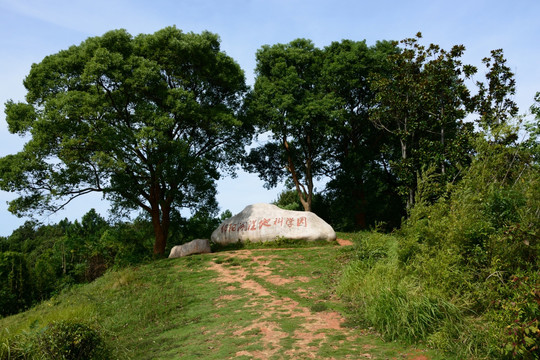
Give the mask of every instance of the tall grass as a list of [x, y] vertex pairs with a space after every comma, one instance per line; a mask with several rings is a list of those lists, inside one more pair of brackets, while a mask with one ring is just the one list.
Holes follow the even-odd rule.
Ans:
[[406, 265], [400, 259], [403, 239], [398, 236], [375, 233], [360, 233], [357, 240], [356, 259], [350, 262], [345, 269], [338, 287], [338, 292], [356, 311], [356, 320], [363, 325], [374, 328], [387, 340], [402, 340], [410, 343], [423, 342], [431, 346], [466, 356], [481, 352], [486, 340], [482, 329], [475, 329], [463, 308], [447, 298], [443, 297], [436, 291], [431, 291], [417, 275], [410, 272]]

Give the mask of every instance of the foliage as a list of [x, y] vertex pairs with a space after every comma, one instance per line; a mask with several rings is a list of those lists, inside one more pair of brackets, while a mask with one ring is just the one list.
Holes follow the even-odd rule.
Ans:
[[356, 314], [356, 320], [365, 326], [372, 326], [388, 340], [405, 340], [409, 342], [428, 341], [433, 335], [443, 331], [451, 331], [453, 335], [458, 334], [461, 329], [462, 318], [460, 309], [449, 301], [439, 297], [426, 286], [412, 277], [408, 276], [400, 264], [400, 248], [399, 237], [374, 233], [359, 233], [356, 242], [356, 250], [354, 259], [346, 267], [338, 288], [338, 293], [353, 304]]
[[1, 315], [16, 313], [37, 302], [47, 299], [51, 296], [74, 284], [89, 282], [102, 275], [107, 269], [140, 263], [148, 259], [151, 246], [152, 230], [150, 224], [139, 219], [130, 224], [122, 223], [111, 225], [92, 209], [80, 219], [72, 223], [66, 220], [54, 225], [39, 225], [33, 222], [28, 222], [16, 230], [7, 238], [5, 252], [0, 253], [0, 274], [2, 311]]
[[298, 211], [302, 209], [302, 206], [298, 197], [298, 193], [294, 190], [286, 189], [281, 192], [278, 197], [273, 203], [275, 205], [283, 209], [288, 210]]
[[462, 64], [460, 59], [466, 49], [461, 45], [456, 45], [449, 51], [442, 49], [437, 45], [431, 44], [427, 47], [420, 44], [421, 33], [417, 33], [418, 37], [402, 40], [403, 48], [400, 52], [388, 55], [389, 70], [385, 73], [374, 74], [371, 78], [371, 87], [375, 94], [374, 105], [370, 111], [370, 119], [375, 127], [387, 133], [394, 145], [382, 150], [382, 156], [389, 164], [398, 181], [400, 194], [405, 201], [409, 210], [413, 205], [417, 186], [416, 179], [422, 168], [433, 165], [441, 175], [441, 181], [448, 182], [456, 177], [460, 167], [466, 166], [471, 148], [469, 138], [472, 131], [472, 124], [467, 124], [463, 121], [470, 106], [470, 96], [464, 81], [476, 71], [474, 67]]
[[19, 192], [21, 196], [10, 203], [10, 210], [20, 216], [38, 211], [57, 211], [76, 197], [92, 192], [100, 192], [114, 204], [116, 210], [143, 210], [151, 217], [155, 235], [154, 253], [163, 255], [169, 233], [171, 215], [180, 208], [203, 209], [215, 206], [215, 180], [219, 178], [219, 167], [234, 165], [248, 133], [236, 117], [241, 96], [245, 90], [244, 74], [236, 62], [220, 50], [218, 36], [205, 31], [200, 34], [184, 33], [174, 27], [169, 27], [148, 35], [132, 36], [123, 30], [111, 31], [100, 37], [89, 38], [79, 45], [46, 57], [38, 64], [34, 64], [24, 83], [27, 90], [26, 103], [6, 102], [6, 114], [10, 132], [28, 136], [29, 140], [21, 152], [0, 159], [0, 188]]
[[253, 91], [248, 98], [246, 104], [248, 115], [254, 118], [259, 134], [270, 132], [269, 140], [266, 144], [251, 150], [246, 162], [247, 171], [257, 172], [268, 186], [274, 186], [287, 175], [291, 178], [305, 211], [311, 211], [314, 186], [313, 180], [327, 173], [326, 169], [330, 140], [329, 133], [333, 119], [332, 115], [336, 102], [331, 92], [324, 91], [320, 77], [322, 66], [321, 50], [315, 47], [310, 40], [298, 39], [286, 44], [278, 44], [271, 46], [263, 46], [257, 53], [256, 79]]
[[72, 360], [95, 359], [100, 360], [113, 358], [109, 347], [106, 345], [102, 330], [83, 322], [71, 319], [54, 321], [41, 329], [37, 327], [37, 321], [32, 324], [29, 329], [12, 337], [7, 330], [0, 334], [0, 359], [5, 360], [17, 360], [21, 359], [34, 360], [57, 360], [59, 359]]
[[[516, 85], [514, 75], [506, 64], [502, 49], [491, 50], [491, 56], [487, 57], [482, 60], [488, 70], [486, 73], [486, 84], [477, 80], [478, 93], [472, 98], [472, 102], [479, 116], [477, 120], [478, 125], [483, 129], [484, 134], [491, 136], [497, 136], [492, 130], [500, 129], [501, 125], [507, 124], [511, 119], [517, 116], [518, 112], [518, 108], [513, 99], [516, 89]], [[505, 133], [512, 136], [503, 141], [510, 141], [515, 140], [515, 134], [509, 133]]]
[[109, 354], [101, 335], [98, 331], [85, 324], [71, 321], [56, 322], [52, 324], [44, 330], [37, 340], [39, 345], [39, 351], [48, 359], [55, 360], [59, 359], [72, 360], [93, 359], [100, 360], [109, 358]]
[[231, 217], [233, 214], [222, 214], [221, 218], [217, 216], [217, 211], [208, 212], [206, 211], [199, 211], [194, 214], [188, 219], [180, 218], [177, 222], [176, 236], [174, 236], [175, 244], [176, 245], [182, 244], [190, 241], [194, 239], [209, 239], [212, 233], [220, 224], [223, 216]]
[[31, 304], [32, 296], [32, 285], [26, 261], [25, 255], [17, 252], [8, 251], [0, 253], [0, 316], [3, 316], [16, 313], [26, 308]]
[[528, 359], [537, 358], [540, 335], [538, 328], [540, 308], [538, 269], [540, 265], [540, 168], [535, 155], [539, 138], [536, 132], [529, 132], [526, 142], [518, 143], [508, 139], [516, 139], [517, 128], [507, 122], [490, 128], [492, 136], [479, 136], [475, 141], [476, 154], [470, 166], [462, 170], [463, 178], [454, 184], [441, 185], [440, 174], [433, 167], [425, 168], [419, 178], [415, 204], [398, 235], [390, 236], [376, 234], [364, 235], [359, 238], [354, 260], [346, 267], [338, 290], [356, 309], [359, 321], [365, 325], [374, 327], [389, 339], [422, 340], [433, 346], [454, 352], [463, 357], [477, 356], [482, 357]]
[[[481, 316], [484, 322], [491, 324], [492, 330], [484, 329], [482, 333], [490, 335], [489, 345], [483, 350], [491, 353], [527, 359], [534, 355], [538, 341], [537, 323], [540, 310], [537, 294], [538, 281], [537, 272], [540, 263], [540, 226], [539, 169], [530, 150], [519, 144], [510, 145], [479, 138], [476, 148], [479, 152], [461, 182], [450, 189], [446, 197], [431, 205], [420, 198], [403, 230], [405, 236], [402, 260], [406, 265], [407, 271], [441, 296], [468, 310], [470, 316]], [[499, 128], [495, 129], [507, 139], [511, 138], [506, 130]]]
[[503, 349], [502, 352], [509, 358], [517, 358], [532, 359], [537, 358], [540, 351], [540, 280], [538, 272], [533, 270], [528, 272], [527, 276], [515, 276], [510, 279], [510, 285], [505, 289], [510, 291], [506, 298], [499, 300], [501, 311], [497, 311], [493, 314], [501, 323], [505, 327], [503, 330], [504, 339], [502, 345]]
[[37, 345], [35, 341], [33, 341], [28, 333], [20, 334], [16, 336], [6, 336], [5, 332], [0, 335], [0, 360], [33, 360], [38, 357], [36, 355], [37, 351]]
[[333, 167], [324, 195], [326, 207], [332, 209], [328, 217], [334, 228], [349, 231], [357, 229], [364, 229], [378, 222], [386, 222], [389, 228], [397, 227], [403, 215], [403, 205], [396, 192], [397, 178], [390, 172], [383, 150], [393, 144], [384, 133], [372, 125], [370, 117], [376, 94], [370, 85], [370, 79], [376, 75], [385, 76], [391, 71], [385, 58], [400, 51], [395, 43], [386, 41], [377, 42], [374, 46], [367, 46], [365, 41], [342, 40], [331, 44], [324, 49], [324, 64], [322, 77], [327, 91], [334, 93], [339, 103], [338, 107], [340, 111], [335, 114], [340, 118], [330, 133], [332, 140], [329, 144], [332, 148], [330, 162]]

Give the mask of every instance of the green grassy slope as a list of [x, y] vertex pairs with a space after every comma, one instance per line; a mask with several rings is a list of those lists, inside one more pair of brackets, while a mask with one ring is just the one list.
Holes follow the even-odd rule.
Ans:
[[417, 350], [395, 342], [385, 343], [375, 334], [346, 321], [347, 307], [335, 296], [335, 286], [341, 271], [353, 251], [351, 247], [324, 246], [312, 248], [240, 250], [192, 256], [186, 258], [157, 261], [147, 265], [108, 273], [93, 283], [75, 288], [26, 312], [0, 320], [0, 327], [7, 336], [38, 333], [53, 321], [69, 319], [90, 323], [103, 333], [116, 358], [125, 359], [149, 359], [306, 358], [313, 357], [317, 358], [426, 359], [441, 359], [446, 357], [430, 352]]

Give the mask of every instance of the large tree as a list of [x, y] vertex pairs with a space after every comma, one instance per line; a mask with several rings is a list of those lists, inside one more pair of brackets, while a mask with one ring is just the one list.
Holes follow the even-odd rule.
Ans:
[[257, 172], [269, 187], [277, 185], [279, 181], [289, 178], [296, 189], [305, 211], [311, 211], [314, 188], [314, 179], [328, 173], [328, 153], [331, 149], [329, 132], [332, 127], [331, 122], [334, 118], [333, 112], [336, 108], [336, 98], [331, 93], [325, 92], [321, 82], [322, 51], [314, 46], [310, 40], [298, 39], [286, 44], [278, 44], [271, 46], [263, 46], [257, 53], [256, 79], [253, 91], [247, 100], [247, 113], [256, 122], [260, 134], [268, 134], [268, 142], [250, 151], [246, 168], [252, 172]]
[[387, 156], [393, 171], [399, 180], [401, 193], [409, 209], [414, 203], [418, 175], [427, 167], [434, 166], [440, 175], [450, 179], [455, 175], [460, 163], [467, 161], [467, 154], [470, 150], [467, 137], [472, 131], [472, 126], [464, 121], [470, 101], [469, 91], [465, 85], [465, 79], [477, 71], [474, 67], [462, 64], [460, 60], [465, 48], [457, 44], [449, 52], [432, 43], [426, 47], [417, 42], [422, 37], [419, 32], [416, 38], [405, 39], [400, 43], [404, 45], [399, 53], [389, 55], [388, 59], [389, 69], [387, 73], [374, 74], [371, 78], [371, 88], [376, 93], [375, 102], [370, 111], [370, 119], [376, 127], [383, 130], [398, 146], [398, 153], [393, 148]]
[[332, 203], [332, 215], [339, 216], [336, 225], [346, 229], [363, 228], [375, 221], [390, 221], [398, 211], [397, 219], [401, 217], [399, 213], [401, 206], [391, 206], [395, 196], [395, 180], [387, 166], [385, 168], [382, 148], [387, 145], [387, 134], [373, 126], [369, 120], [369, 116], [375, 94], [370, 87], [369, 78], [374, 74], [386, 73], [387, 55], [396, 53], [398, 49], [394, 43], [387, 41], [378, 42], [372, 46], [367, 46], [365, 41], [342, 40], [341, 42], [335, 42], [324, 48], [324, 61], [322, 73], [325, 91], [332, 93], [339, 100], [339, 119], [332, 132], [332, 140], [329, 144], [332, 148], [330, 154], [333, 158], [334, 170], [326, 190], [326, 199]]
[[184, 33], [174, 27], [169, 27], [152, 34], [144, 34], [134, 37], [123, 30], [111, 31], [100, 37], [89, 38], [79, 45], [46, 57], [38, 64], [34, 64], [24, 83], [27, 90], [26, 103], [7, 102], [6, 113], [10, 132], [27, 136], [29, 140], [20, 152], [0, 159], [0, 189], [18, 192], [21, 196], [10, 203], [10, 211], [20, 215], [41, 211], [56, 211], [77, 197], [92, 192], [100, 192], [111, 201], [116, 209], [143, 209], [151, 217], [155, 235], [154, 254], [164, 254], [172, 214], [183, 207], [197, 209], [215, 204], [215, 180], [219, 178], [219, 168], [235, 162], [249, 133], [238, 119], [237, 111], [246, 88], [244, 75], [238, 64], [221, 50], [218, 36], [207, 31], [200, 34]]

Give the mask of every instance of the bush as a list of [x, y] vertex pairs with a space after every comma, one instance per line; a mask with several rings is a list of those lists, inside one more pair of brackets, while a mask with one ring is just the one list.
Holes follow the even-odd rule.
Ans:
[[48, 359], [55, 360], [90, 360], [94, 359], [99, 360], [103, 360], [111, 357], [99, 332], [91, 327], [83, 323], [68, 321], [62, 321], [51, 324], [37, 339], [39, 351]]
[[537, 271], [530, 271], [531, 276], [513, 276], [509, 284], [503, 287], [507, 294], [504, 298], [496, 303], [498, 305], [490, 315], [501, 322], [499, 328], [504, 330], [499, 335], [502, 340], [502, 347], [504, 355], [509, 358], [540, 359], [540, 276]]
[[464, 339], [458, 337], [446, 342], [439, 333], [430, 336], [436, 343], [459, 344], [464, 355], [475, 353], [496, 358], [529, 359], [538, 359], [540, 352], [540, 279], [538, 273], [540, 249], [540, 171], [527, 149], [485, 142], [479, 145], [479, 153], [459, 183], [452, 186], [444, 197], [432, 204], [419, 198], [401, 232], [403, 239], [400, 244], [399, 257], [407, 275], [417, 280], [424, 288], [463, 309], [463, 332], [471, 335]]

